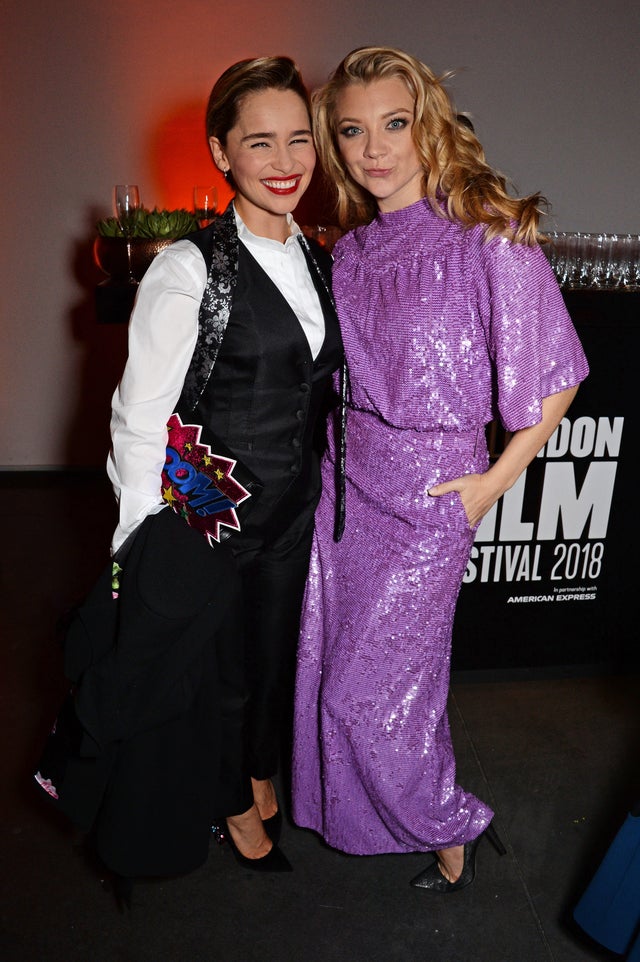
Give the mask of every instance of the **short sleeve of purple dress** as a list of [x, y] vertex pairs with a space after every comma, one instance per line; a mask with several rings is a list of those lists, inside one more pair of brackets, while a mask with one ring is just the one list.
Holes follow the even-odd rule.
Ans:
[[429, 498], [428, 491], [435, 483], [488, 468], [485, 427], [497, 414], [509, 431], [539, 423], [543, 398], [580, 382], [588, 373], [587, 361], [547, 259], [539, 247], [524, 247], [499, 238], [486, 242], [482, 228], [465, 229], [435, 215], [425, 200], [408, 208], [382, 216], [340, 239], [334, 250], [334, 290], [350, 372], [352, 396], [348, 413], [346, 529], [339, 544], [332, 537], [334, 514], [333, 451], [328, 452], [303, 612], [296, 685], [293, 774], [293, 815], [298, 824], [318, 831], [331, 846], [354, 855], [425, 851], [462, 844], [480, 834], [492, 818], [492, 809], [455, 783], [455, 762], [446, 714], [454, 610], [474, 537], [458, 494]]

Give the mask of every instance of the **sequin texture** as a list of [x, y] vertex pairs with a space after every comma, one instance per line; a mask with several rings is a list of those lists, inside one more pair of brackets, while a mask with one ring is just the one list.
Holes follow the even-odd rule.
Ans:
[[351, 378], [352, 396], [348, 414], [346, 528], [342, 542], [334, 543], [334, 451], [330, 448], [323, 465], [323, 483], [304, 604], [296, 683], [293, 776], [293, 815], [297, 824], [318, 831], [331, 846], [354, 855], [424, 851], [461, 844], [476, 837], [492, 818], [491, 808], [458, 786], [447, 715], [452, 627], [455, 606], [474, 537], [458, 493], [430, 498], [427, 490], [439, 481], [488, 468], [484, 428], [497, 410], [505, 428], [513, 431], [540, 421], [542, 398], [580, 382], [588, 372], [586, 359], [543, 251], [497, 238], [486, 244], [481, 226], [467, 230], [437, 217], [424, 200], [404, 210], [378, 216], [373, 223], [345, 236], [335, 247], [334, 288]]

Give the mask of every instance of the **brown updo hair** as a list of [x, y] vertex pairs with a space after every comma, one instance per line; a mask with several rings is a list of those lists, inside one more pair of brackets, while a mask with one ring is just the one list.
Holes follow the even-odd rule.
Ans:
[[290, 90], [299, 95], [304, 103], [310, 116], [311, 112], [309, 94], [302, 79], [301, 73], [295, 62], [287, 56], [270, 56], [266, 57], [244, 59], [229, 67], [219, 78], [214, 85], [210, 94], [206, 112], [206, 132], [207, 140], [211, 137], [216, 137], [224, 147], [228, 133], [236, 124], [240, 108], [244, 99], [252, 93], [272, 89], [285, 91]]

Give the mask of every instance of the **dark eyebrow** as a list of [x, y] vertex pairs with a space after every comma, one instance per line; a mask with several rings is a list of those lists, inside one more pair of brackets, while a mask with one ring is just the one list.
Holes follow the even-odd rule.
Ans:
[[[406, 107], [400, 107], [387, 112], [382, 115], [382, 119], [396, 115], [399, 113], [407, 113], [413, 115], [413, 109]], [[352, 123], [356, 124], [361, 122], [356, 118], [344, 117], [337, 122], [340, 123]]]
[[[272, 139], [276, 137], [276, 133], [272, 131], [268, 131], [264, 132], [258, 132], [249, 134], [242, 138], [242, 142], [255, 139]], [[311, 131], [308, 127], [307, 129], [292, 131], [289, 136], [293, 137], [303, 135], [311, 135]]]

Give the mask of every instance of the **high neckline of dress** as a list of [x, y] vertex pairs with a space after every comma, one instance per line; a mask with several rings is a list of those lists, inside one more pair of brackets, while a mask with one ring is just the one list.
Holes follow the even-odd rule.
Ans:
[[427, 198], [423, 197], [414, 203], [401, 209], [387, 212], [378, 212], [369, 226], [368, 235], [382, 237], [388, 243], [393, 235], [402, 237], [407, 232], [418, 228], [424, 236], [439, 235], [447, 221], [436, 214], [432, 208]]
[[374, 220], [383, 228], [390, 227], [396, 228], [397, 224], [413, 219], [418, 215], [420, 215], [426, 210], [433, 213], [430, 204], [426, 197], [422, 197], [417, 201], [410, 205], [393, 211], [386, 212], [378, 211]]
[[407, 237], [419, 235], [421, 245], [435, 241], [450, 224], [447, 220], [439, 217], [433, 210], [427, 198], [423, 197], [413, 204], [398, 210], [383, 213], [379, 211], [369, 224], [355, 230], [353, 237], [357, 245], [368, 254], [373, 254], [378, 249], [384, 249], [387, 253], [392, 249], [406, 245]]

